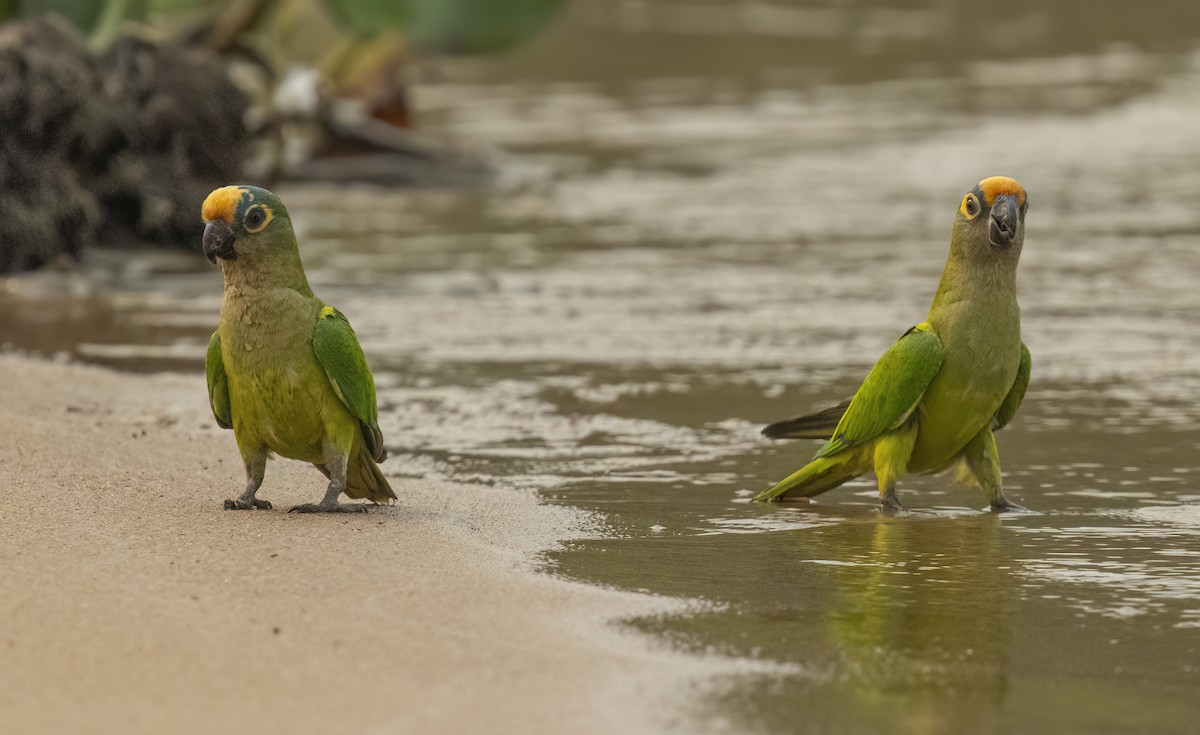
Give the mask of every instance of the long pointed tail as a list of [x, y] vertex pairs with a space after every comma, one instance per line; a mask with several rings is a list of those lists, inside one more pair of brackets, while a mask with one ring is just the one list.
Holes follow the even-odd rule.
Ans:
[[761, 433], [768, 438], [779, 439], [829, 439], [850, 404], [850, 398], [837, 405], [812, 414], [776, 422], [764, 428]]
[[813, 497], [836, 487], [863, 473], [851, 452], [815, 459], [785, 479], [755, 496], [754, 500], [762, 502], [778, 501], [787, 496], [800, 497]]
[[360, 450], [352, 456], [347, 468], [347, 486], [345, 492], [348, 497], [359, 499], [366, 499], [379, 504], [388, 504], [397, 497], [376, 461], [366, 451]]

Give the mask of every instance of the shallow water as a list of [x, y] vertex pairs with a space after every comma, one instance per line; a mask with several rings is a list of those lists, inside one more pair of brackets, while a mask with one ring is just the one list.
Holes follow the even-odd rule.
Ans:
[[[683, 646], [798, 664], [795, 676], [734, 682], [726, 695], [698, 706], [733, 729], [821, 732], [1190, 732], [1200, 710], [1200, 449], [1195, 408], [1200, 382], [1200, 57], [1186, 50], [1090, 43], [1063, 57], [1035, 44], [1017, 60], [954, 57], [951, 67], [780, 68], [772, 50], [729, 78], [621, 65], [597, 80], [565, 62], [560, 77], [524, 84], [484, 77], [432, 88], [423, 95], [428, 125], [446, 139], [495, 146], [499, 177], [493, 189], [465, 192], [280, 187], [296, 221], [314, 289], [350, 316], [375, 367], [391, 475], [499, 483], [604, 513], [614, 537], [572, 545], [549, 560], [558, 573], [596, 582], [710, 600], [711, 611], [684, 618], [634, 622]], [[950, 223], [963, 190], [992, 173], [1015, 176], [1030, 190], [1031, 207], [1020, 279], [1025, 339], [1034, 356], [1033, 382], [1017, 420], [999, 436], [1009, 495], [1036, 512], [1001, 515], [982, 512], [983, 497], [942, 477], [908, 480], [900, 491], [912, 514], [882, 517], [869, 478], [824, 495], [817, 504], [756, 505], [747, 497], [803, 463], [816, 446], [762, 440], [761, 425], [850, 396], [876, 356], [924, 314], [942, 266]], [[88, 264], [91, 280], [53, 274], [3, 281], [1, 343], [133, 369], [192, 368], [200, 363], [219, 301], [220, 279], [200, 262], [105, 255]], [[527, 69], [540, 54], [564, 53], [550, 42], [509, 63]]]

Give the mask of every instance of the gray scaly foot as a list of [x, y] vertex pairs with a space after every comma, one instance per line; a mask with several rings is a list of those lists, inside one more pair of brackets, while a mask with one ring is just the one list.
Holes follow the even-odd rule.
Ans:
[[893, 514], [903, 512], [907, 512], [907, 509], [898, 499], [894, 486], [889, 486], [881, 497], [881, 509], [886, 513]]
[[1029, 512], [1028, 508], [1013, 502], [1002, 495], [990, 502], [990, 510], [994, 512]]
[[291, 508], [288, 513], [367, 513], [367, 504], [343, 504], [335, 502], [331, 504], [319, 503], [311, 503], [298, 505]]
[[224, 510], [241, 510], [264, 509], [272, 509], [272, 505], [269, 501], [255, 498], [247, 501], [240, 498], [236, 500], [224, 500]]
[[244, 492], [235, 500], [224, 500], [224, 510], [239, 510], [270, 509], [274, 506], [269, 502], [255, 498], [256, 494], [262, 484], [265, 473], [266, 455], [265, 451], [260, 449], [243, 456], [247, 480]]
[[334, 454], [334, 448], [330, 447], [327, 460], [319, 468], [329, 476], [330, 480], [326, 493], [321, 502], [315, 504], [311, 503], [293, 506], [288, 512], [311, 513], [365, 513], [367, 509], [367, 504], [341, 504], [337, 502], [339, 497], [346, 488], [346, 456], [342, 454]]

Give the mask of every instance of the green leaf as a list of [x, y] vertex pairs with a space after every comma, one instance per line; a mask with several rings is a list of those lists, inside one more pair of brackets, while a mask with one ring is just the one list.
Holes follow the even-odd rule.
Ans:
[[364, 36], [372, 36], [381, 31], [407, 27], [411, 20], [411, 10], [412, 0], [325, 0], [325, 5], [338, 23], [355, 33]]
[[12, 0], [12, 5], [20, 7], [20, 14], [26, 18], [52, 12], [61, 15], [85, 32], [91, 33], [101, 28], [114, 27], [122, 21], [129, 20], [143, 21], [147, 18], [149, 0], [111, 0], [107, 3], [103, 0]]
[[545, 26], [564, 5], [563, 0], [411, 0], [413, 8], [412, 24], [409, 30], [411, 40], [419, 46], [450, 54], [480, 54], [501, 51], [519, 44], [531, 38]]
[[325, 4], [334, 18], [344, 27], [359, 35], [369, 37], [383, 31], [401, 29], [415, 45], [442, 53], [459, 54], [477, 54], [499, 51], [516, 45], [532, 37], [565, 5], [565, 0], [391, 0], [325, 0]]

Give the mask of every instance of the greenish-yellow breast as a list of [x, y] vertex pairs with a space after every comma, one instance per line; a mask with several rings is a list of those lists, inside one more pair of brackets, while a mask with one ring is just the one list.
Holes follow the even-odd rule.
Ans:
[[975, 298], [936, 307], [930, 312], [929, 320], [942, 342], [944, 354], [942, 366], [923, 396], [918, 437], [908, 469], [916, 473], [938, 472], [951, 464], [969, 441], [987, 425], [1012, 387], [1019, 366], [1021, 353], [1020, 317], [1014, 294], [981, 294]]
[[322, 302], [289, 289], [241, 289], [227, 286], [222, 306], [220, 330], [223, 360], [228, 377], [235, 435], [240, 446], [263, 446], [282, 456], [309, 462], [322, 462], [325, 456], [323, 443], [333, 428], [336, 433], [356, 431], [357, 424], [336, 396], [312, 349], [312, 336]]

